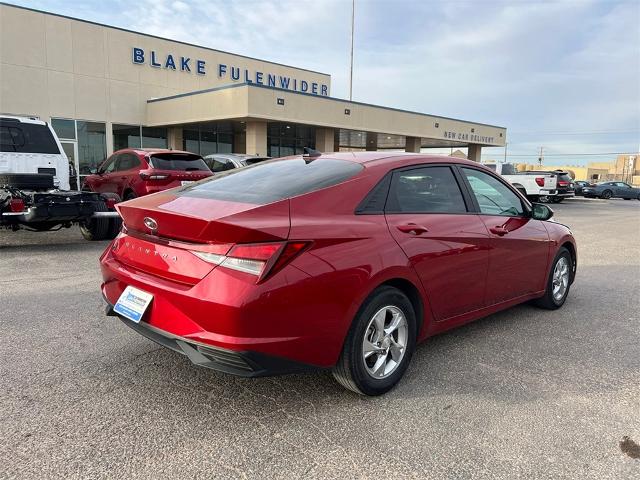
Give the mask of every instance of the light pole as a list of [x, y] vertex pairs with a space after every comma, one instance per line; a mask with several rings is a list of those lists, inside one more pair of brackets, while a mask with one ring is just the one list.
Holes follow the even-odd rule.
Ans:
[[351, 35], [351, 41], [350, 64], [350, 75], [349, 96], [349, 100], [352, 101], [352, 93], [353, 73], [353, 69], [354, 47], [354, 36], [355, 14], [355, 0], [352, 0], [352, 12]]

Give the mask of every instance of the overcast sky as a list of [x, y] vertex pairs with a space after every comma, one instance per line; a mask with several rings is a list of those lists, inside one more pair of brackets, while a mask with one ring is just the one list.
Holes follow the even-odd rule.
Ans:
[[[580, 156], [576, 153], [637, 152], [640, 147], [640, 1], [482, 1], [446, 1], [356, 0], [354, 88], [354, 100], [508, 127], [509, 157], [514, 161], [536, 160], [538, 147], [545, 146], [546, 164], [573, 163], [610, 159], [614, 155]], [[325, 72], [332, 75], [332, 96], [348, 98], [351, 0], [99, 0], [38, 0], [10, 2], [35, 8], [246, 55]], [[503, 149], [485, 149], [485, 158], [501, 158]]]

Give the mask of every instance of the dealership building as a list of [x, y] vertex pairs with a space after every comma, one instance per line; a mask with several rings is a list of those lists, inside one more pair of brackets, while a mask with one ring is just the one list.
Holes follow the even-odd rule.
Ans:
[[204, 155], [219, 152], [229, 152], [279, 156], [301, 153], [306, 146], [322, 151], [402, 149], [418, 153], [422, 148], [467, 147], [469, 159], [479, 160], [482, 146], [500, 147], [505, 145], [506, 129], [502, 127], [334, 98], [331, 94], [331, 75], [226, 52], [27, 8], [0, 3], [0, 114], [36, 116], [51, 123], [58, 135], [65, 151], [81, 175], [86, 175], [115, 150], [128, 147], [164, 147], [187, 150]]

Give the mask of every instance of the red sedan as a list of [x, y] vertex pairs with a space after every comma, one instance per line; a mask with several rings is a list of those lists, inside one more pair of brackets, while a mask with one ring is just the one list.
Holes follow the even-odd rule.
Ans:
[[194, 182], [213, 175], [201, 156], [189, 152], [164, 149], [123, 149], [115, 152], [100, 165], [95, 173], [86, 177], [82, 189], [102, 193], [114, 193], [124, 200], [127, 200]]
[[110, 315], [117, 315], [130, 327], [158, 343], [186, 355], [195, 364], [242, 376], [270, 375], [314, 368], [331, 368], [336, 379], [347, 388], [363, 394], [378, 395], [390, 390], [402, 377], [418, 342], [432, 335], [529, 300], [551, 310], [564, 304], [576, 272], [576, 245], [569, 228], [549, 220], [553, 212], [543, 204], [531, 204], [500, 177], [477, 163], [440, 156], [370, 152], [357, 154], [341, 153], [276, 159], [219, 174], [209, 180], [118, 205], [125, 227], [100, 258], [104, 280], [102, 290]]

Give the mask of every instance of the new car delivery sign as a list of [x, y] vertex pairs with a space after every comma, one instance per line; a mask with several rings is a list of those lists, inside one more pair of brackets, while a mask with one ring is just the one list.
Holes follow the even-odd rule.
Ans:
[[[272, 73], [248, 69], [241, 66], [220, 63], [214, 66], [218, 78], [225, 79], [235, 82], [262, 85], [317, 95], [328, 96], [328, 85], [284, 75], [279, 75]], [[206, 75], [209, 73], [209, 66], [205, 60], [171, 54], [160, 54], [154, 50], [147, 51], [138, 47], [132, 47], [132, 60], [135, 65], [148, 65], [154, 68]]]

